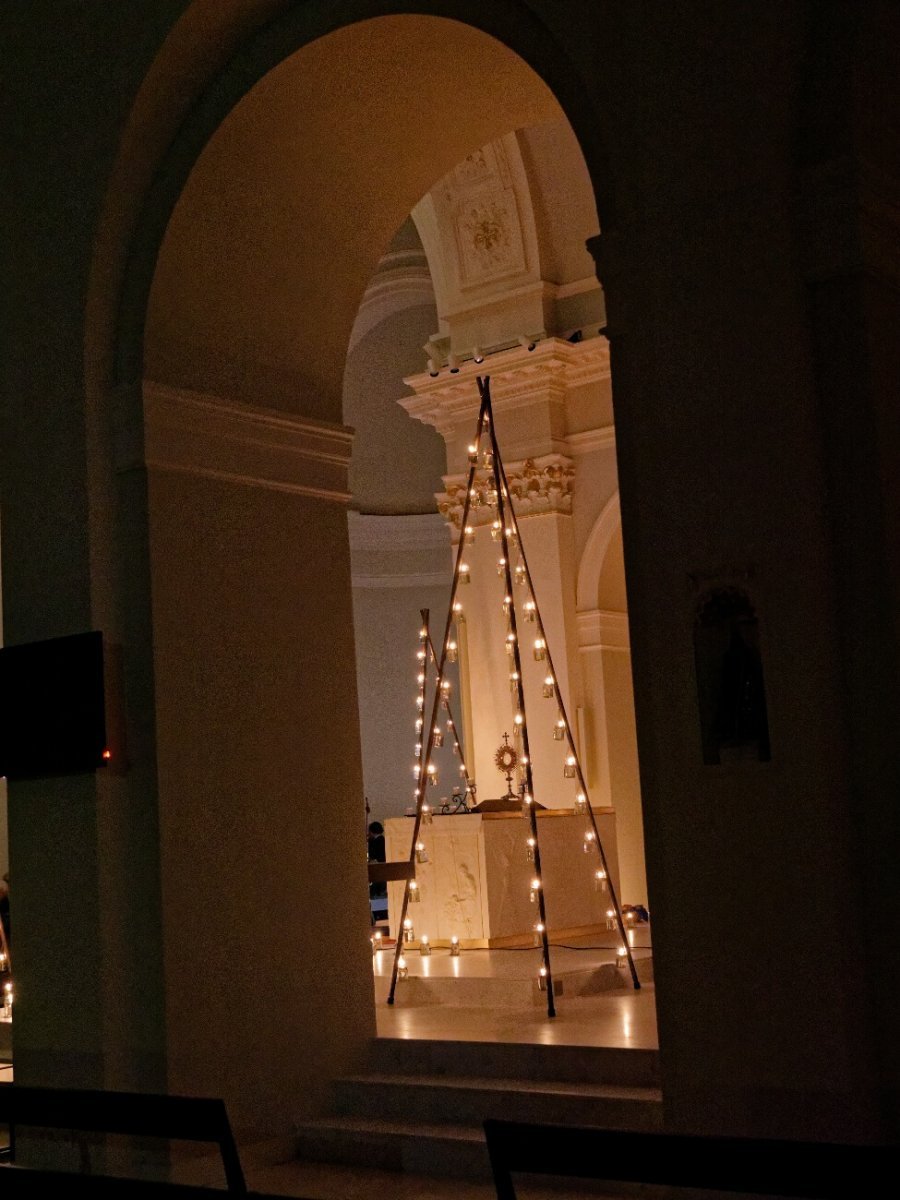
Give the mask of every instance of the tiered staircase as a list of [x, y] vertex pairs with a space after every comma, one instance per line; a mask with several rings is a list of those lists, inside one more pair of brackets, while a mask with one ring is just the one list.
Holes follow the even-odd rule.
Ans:
[[661, 1129], [662, 1114], [657, 1051], [584, 1047], [380, 1038], [372, 1042], [366, 1072], [336, 1081], [333, 1115], [303, 1124], [297, 1136], [297, 1152], [300, 1159], [401, 1172], [488, 1180], [490, 1173], [482, 1126], [485, 1117], [642, 1130]]

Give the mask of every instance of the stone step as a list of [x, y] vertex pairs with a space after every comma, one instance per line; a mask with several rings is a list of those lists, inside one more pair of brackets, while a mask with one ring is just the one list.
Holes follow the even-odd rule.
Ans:
[[404, 1076], [372, 1073], [338, 1080], [335, 1086], [335, 1108], [338, 1115], [366, 1117], [374, 1113], [382, 1118], [436, 1126], [444, 1123], [480, 1126], [487, 1117], [524, 1121], [602, 1126], [606, 1128], [651, 1130], [662, 1128], [661, 1094], [658, 1089], [552, 1081], [452, 1076]]
[[490, 1178], [490, 1166], [483, 1132], [478, 1126], [444, 1124], [432, 1125], [369, 1117], [336, 1116], [302, 1123], [296, 1133], [296, 1150], [298, 1158], [305, 1161], [365, 1167], [407, 1174], [486, 1180]]
[[380, 1075], [477, 1077], [482, 1079], [525, 1080], [532, 1082], [577, 1083], [653, 1088], [659, 1085], [659, 1057], [658, 1050], [516, 1043], [402, 1038], [375, 1038], [370, 1043], [367, 1065], [369, 1071]]

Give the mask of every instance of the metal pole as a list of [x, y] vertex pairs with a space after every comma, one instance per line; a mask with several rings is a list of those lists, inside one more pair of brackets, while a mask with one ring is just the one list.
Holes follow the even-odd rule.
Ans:
[[[605, 872], [620, 937], [625, 950], [634, 988], [638, 991], [641, 987], [623, 919], [620, 905], [609, 869], [578, 753], [569, 720], [542, 620], [532, 578], [513, 506], [510, 501], [510, 511], [518, 542], [521, 562], [524, 568], [529, 592], [534, 601], [539, 635], [544, 643], [549, 671], [554, 680], [559, 711], [564, 722], [567, 741], [570, 752], [575, 760], [578, 784], [585, 797], [587, 811], [594, 834], [602, 866]], [[491, 431], [495, 462], [504, 487], [508, 496], [508, 482], [496, 445], [496, 438], [491, 421]]]
[[505, 594], [509, 599], [509, 631], [512, 638], [513, 659], [516, 677], [517, 712], [523, 717], [521, 726], [522, 748], [525, 761], [525, 795], [522, 800], [528, 811], [531, 835], [534, 841], [534, 859], [535, 875], [540, 884], [537, 893], [543, 968], [545, 972], [548, 1018], [556, 1015], [546, 916], [541, 860], [525, 704], [522, 668], [518, 637], [516, 609], [506, 522], [506, 483], [503, 477], [491, 408], [489, 378], [478, 379], [483, 404], [486, 408], [492, 451], [492, 461], [504, 564]]
[[[431, 761], [434, 739], [434, 728], [439, 708], [448, 645], [454, 617], [453, 607], [459, 585], [460, 568], [465, 548], [465, 530], [471, 505], [473, 486], [477, 465], [477, 460], [470, 465], [462, 516], [460, 537], [456, 556], [447, 617], [438, 666], [434, 697], [425, 750], [418, 782], [416, 812], [410, 854], [410, 863], [414, 865], [416, 849], [422, 816], [422, 809], [427, 781], [427, 769]], [[403, 922], [406, 918], [409, 902], [409, 879], [405, 883], [387, 1003], [394, 1004], [402, 944]], [[480, 442], [486, 411], [485, 401], [482, 397], [476, 433], [476, 445]]]

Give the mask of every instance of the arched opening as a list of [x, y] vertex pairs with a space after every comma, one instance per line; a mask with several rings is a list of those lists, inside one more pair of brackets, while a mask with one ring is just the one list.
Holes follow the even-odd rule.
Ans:
[[[293, 1104], [302, 1079], [310, 1106], [373, 1030], [367, 946], [357, 936], [366, 923], [364, 864], [355, 854], [362, 832], [350, 562], [344, 509], [350, 441], [341, 419], [348, 350], [366, 289], [391, 238], [437, 180], [496, 139], [564, 120], [559, 104], [539, 75], [513, 51], [478, 28], [441, 17], [403, 15], [362, 21], [309, 40], [249, 85], [238, 66], [181, 132], [169, 154], [172, 170], [149, 196], [126, 280], [116, 359], [125, 377], [141, 344], [149, 487], [165, 972], [170, 1085], [233, 1093], [247, 1119], [262, 1095], [273, 1113]], [[222, 1036], [240, 1037], [249, 1021], [280, 1029], [255, 1064], [211, 1064]], [[546, 338], [567, 370], [581, 339]], [[236, 1011], [228, 985], [236, 961], [241, 962], [243, 1009]], [[578, 288], [557, 297], [561, 309], [578, 310]], [[585, 454], [594, 446], [583, 422], [573, 433]], [[144, 331], [136, 326], [143, 286], [149, 291]], [[354, 486], [365, 492], [365, 460], [356, 461]], [[550, 428], [550, 452], [557, 455], [564, 430]], [[574, 591], [558, 619], [574, 623]], [[422, 217], [423, 243], [440, 232]], [[205, 970], [195, 971], [197, 946], [204, 947]], [[530, 151], [547, 155], [537, 133]]]

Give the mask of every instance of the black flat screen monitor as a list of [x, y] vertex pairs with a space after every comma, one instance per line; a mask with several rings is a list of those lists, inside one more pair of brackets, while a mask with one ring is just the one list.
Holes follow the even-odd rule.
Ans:
[[92, 632], [0, 649], [0, 774], [10, 779], [38, 778], [93, 771], [105, 763], [107, 747], [102, 633]]

